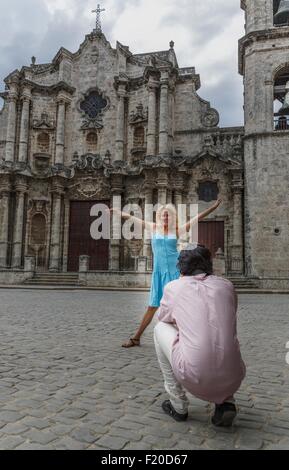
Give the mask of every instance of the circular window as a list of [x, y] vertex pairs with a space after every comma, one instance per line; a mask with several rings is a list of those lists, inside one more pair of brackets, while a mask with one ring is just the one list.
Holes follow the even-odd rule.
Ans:
[[274, 230], [274, 234], [277, 236], [279, 236], [281, 234], [281, 230], [279, 228], [275, 228]]
[[86, 114], [89, 119], [96, 119], [99, 113], [106, 108], [107, 108], [108, 104], [108, 100], [101, 95], [98, 91], [91, 91], [80, 104], [80, 109]]

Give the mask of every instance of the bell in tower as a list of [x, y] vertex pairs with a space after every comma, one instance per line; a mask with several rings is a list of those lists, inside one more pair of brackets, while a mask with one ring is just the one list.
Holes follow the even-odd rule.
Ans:
[[281, 0], [277, 11], [274, 16], [274, 23], [278, 25], [285, 25], [289, 23], [289, 0]]
[[283, 106], [281, 108], [279, 112], [279, 114], [284, 114], [289, 115], [289, 80], [286, 84], [285, 89], [285, 94]]

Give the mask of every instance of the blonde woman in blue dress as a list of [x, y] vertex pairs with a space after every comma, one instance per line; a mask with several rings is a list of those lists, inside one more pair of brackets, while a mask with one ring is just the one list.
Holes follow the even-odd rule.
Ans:
[[180, 274], [177, 268], [179, 253], [177, 248], [178, 242], [182, 235], [187, 233], [192, 227], [195, 224], [202, 220], [218, 208], [222, 201], [219, 199], [212, 207], [197, 216], [181, 227], [177, 227], [177, 215], [175, 207], [170, 204], [159, 207], [156, 216], [156, 223], [151, 223], [125, 213], [121, 213], [122, 218], [131, 220], [142, 225], [145, 229], [151, 233], [153, 257], [154, 262], [150, 295], [149, 306], [144, 316], [140, 326], [135, 335], [129, 339], [129, 341], [123, 344], [122, 347], [129, 348], [140, 346], [140, 339], [146, 329], [151, 323], [156, 312], [159, 308], [165, 286], [170, 282], [179, 278]]

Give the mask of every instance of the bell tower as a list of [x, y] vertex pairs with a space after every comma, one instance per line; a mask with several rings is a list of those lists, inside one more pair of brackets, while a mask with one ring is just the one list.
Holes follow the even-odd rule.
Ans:
[[245, 35], [239, 42], [239, 72], [244, 78], [245, 141], [244, 146], [245, 172], [245, 258], [247, 275], [260, 278], [260, 287], [280, 287], [289, 288], [289, 0], [241, 0], [241, 7], [245, 12]]

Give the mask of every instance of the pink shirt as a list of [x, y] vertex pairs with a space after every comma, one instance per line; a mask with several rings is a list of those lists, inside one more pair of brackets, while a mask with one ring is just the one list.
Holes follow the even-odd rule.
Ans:
[[241, 356], [239, 344], [237, 337], [237, 296], [233, 285], [230, 281], [214, 276], [203, 275], [184, 277], [170, 283], [166, 286], [158, 315], [159, 320], [168, 323], [174, 323], [179, 332], [178, 337], [173, 347], [172, 356], [172, 367], [177, 380], [192, 394], [200, 399], [218, 404], [233, 396], [239, 388], [246, 374], [246, 369]]

